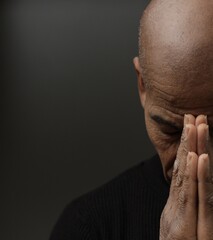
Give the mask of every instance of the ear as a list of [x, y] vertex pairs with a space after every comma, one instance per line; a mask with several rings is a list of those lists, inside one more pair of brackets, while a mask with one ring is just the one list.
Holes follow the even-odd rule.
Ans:
[[135, 57], [133, 60], [134, 67], [137, 75], [138, 84], [138, 88], [140, 100], [143, 107], [144, 108], [146, 100], [146, 92], [145, 85], [143, 80], [141, 66], [140, 67], [139, 57]]

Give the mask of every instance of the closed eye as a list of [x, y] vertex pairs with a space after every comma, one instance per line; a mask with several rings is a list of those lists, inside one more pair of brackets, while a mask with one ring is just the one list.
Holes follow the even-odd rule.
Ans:
[[162, 129], [162, 132], [167, 135], [172, 136], [180, 137], [182, 133], [182, 130], [167, 129]]
[[177, 125], [176, 123], [165, 119], [160, 116], [156, 115], [151, 115], [151, 119], [155, 121], [159, 126], [165, 129], [165, 132], [172, 133], [177, 134], [175, 133], [180, 133], [182, 132], [182, 128]]

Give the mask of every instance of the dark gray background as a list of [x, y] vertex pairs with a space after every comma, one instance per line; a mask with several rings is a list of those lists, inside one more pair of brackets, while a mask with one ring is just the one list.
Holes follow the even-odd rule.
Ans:
[[148, 1], [60, 1], [16, 1], [6, 1], [1, 8], [1, 72], [1, 104], [2, 114], [1, 133], [2, 133], [0, 178], [1, 190], [1, 221], [0, 240], [47, 240], [51, 230], [59, 215], [67, 203], [82, 194], [108, 181], [121, 172], [148, 157], [152, 155], [154, 151], [147, 137], [144, 125], [143, 112], [138, 97], [136, 76], [132, 64], [133, 57], [137, 55], [138, 31], [139, 19], [144, 8]]

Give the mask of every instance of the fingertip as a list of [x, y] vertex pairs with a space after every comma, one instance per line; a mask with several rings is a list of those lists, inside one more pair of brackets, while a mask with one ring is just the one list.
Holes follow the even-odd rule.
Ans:
[[194, 152], [188, 152], [187, 159], [186, 169], [185, 174], [189, 176], [189, 177], [193, 182], [197, 181], [197, 169], [198, 157], [196, 153]]
[[201, 115], [197, 116], [197, 117], [195, 121], [195, 124], [197, 128], [200, 124], [205, 123], [203, 124], [208, 124], [207, 115]]
[[198, 161], [199, 159], [199, 164], [206, 164], [209, 160], [209, 155], [206, 153], [204, 153], [200, 155]]
[[207, 130], [209, 127], [207, 123], [200, 123], [197, 127], [198, 130]]
[[195, 117], [191, 114], [185, 114], [184, 117], [184, 125], [188, 124], [192, 124], [195, 125]]
[[187, 157], [189, 160], [198, 159], [198, 155], [194, 152], [189, 152]]

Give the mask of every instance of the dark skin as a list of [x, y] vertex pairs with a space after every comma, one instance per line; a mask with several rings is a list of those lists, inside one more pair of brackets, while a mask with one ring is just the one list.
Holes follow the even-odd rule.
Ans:
[[165, 178], [171, 184], [169, 198], [161, 216], [160, 231], [160, 239], [192, 240], [213, 240], [213, 141], [211, 137], [213, 126], [213, 29], [213, 0], [175, 0], [166, 1], [158, 0], [153, 0], [146, 10], [142, 20], [141, 52], [142, 56], [134, 58], [134, 64], [138, 78], [138, 86], [141, 103], [144, 108], [147, 132], [159, 155], [162, 163]]

